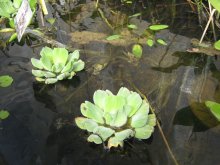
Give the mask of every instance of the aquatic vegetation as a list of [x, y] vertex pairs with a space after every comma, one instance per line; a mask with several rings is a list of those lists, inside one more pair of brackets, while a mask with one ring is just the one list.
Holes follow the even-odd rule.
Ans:
[[83, 70], [85, 65], [83, 61], [79, 59], [79, 50], [75, 50], [75, 51], [69, 54], [67, 50], [64, 48], [56, 48], [52, 49], [48, 47], [44, 47], [41, 51], [40, 53], [41, 57], [39, 60], [34, 58], [31, 58], [32, 65], [38, 69], [33, 69], [32, 72], [33, 75], [36, 76], [36, 80], [41, 82], [45, 82], [47, 84], [51, 84], [55, 83], [59, 80], [68, 79], [72, 79], [72, 78], [76, 73], [77, 72]]
[[6, 26], [6, 27], [0, 30], [1, 33], [5, 33], [10, 32], [12, 33], [9, 39], [8, 38], [8, 42], [10, 42], [18, 38], [19, 42], [25, 30], [30, 23], [36, 9], [36, 7], [37, 1], [35, 0], [14, 0], [13, 2], [10, 0], [0, 0], [0, 17], [4, 18], [5, 19], [9, 22], [9, 27]]
[[149, 114], [149, 103], [142, 99], [138, 93], [130, 91], [126, 87], [121, 87], [116, 96], [112, 92], [108, 90], [98, 90], [94, 93], [93, 98], [94, 104], [88, 101], [81, 104], [81, 112], [84, 117], [79, 117], [75, 118], [76, 125], [83, 130], [87, 130], [90, 134], [87, 140], [94, 143], [99, 144], [103, 143], [108, 141], [107, 148], [123, 146], [125, 140], [134, 137], [138, 139], [148, 139], [154, 131], [154, 127], [156, 124], [156, 118], [154, 114]]
[[132, 51], [133, 55], [137, 58], [141, 58], [143, 50], [142, 51], [142, 46], [139, 44], [135, 44], [134, 46], [133, 44]]
[[214, 115], [212, 116], [216, 116], [215, 117], [220, 123], [220, 104], [212, 101], [206, 101], [205, 104], [210, 110], [210, 112]]
[[214, 48], [218, 50], [220, 50], [220, 40], [216, 41], [214, 44]]
[[4, 110], [0, 110], [0, 120], [4, 120], [5, 119], [9, 116], [9, 112]]
[[7, 75], [2, 75], [4, 76], [0, 76], [0, 87], [7, 87], [11, 85], [13, 81], [13, 78], [11, 76]]

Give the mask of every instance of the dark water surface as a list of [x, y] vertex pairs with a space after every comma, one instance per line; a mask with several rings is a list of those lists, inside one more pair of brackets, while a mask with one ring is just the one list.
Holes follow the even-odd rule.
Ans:
[[[140, 141], [132, 139], [126, 141], [124, 149], [114, 149], [110, 151], [104, 150], [102, 145], [89, 144], [86, 140], [86, 133], [75, 126], [74, 118], [80, 115], [80, 104], [87, 100], [92, 101], [93, 92], [99, 89], [108, 89], [116, 93], [120, 87], [124, 86], [134, 91], [131, 84], [135, 85], [140, 91], [146, 95], [155, 109], [165, 135], [176, 158], [180, 165], [220, 165], [219, 153], [220, 143], [220, 127], [215, 119], [204, 106], [204, 101], [209, 99], [220, 103], [220, 59], [202, 54], [194, 54], [185, 52], [190, 46], [191, 37], [199, 37], [201, 33], [197, 20], [186, 2], [176, 2], [177, 5], [163, 1], [158, 4], [147, 3], [144, 4], [137, 2], [132, 9], [125, 6], [119, 6], [116, 2], [111, 4], [114, 10], [123, 11], [133, 14], [138, 11], [142, 11], [144, 20], [139, 22], [141, 26], [148, 25], [153, 20], [170, 25], [170, 29], [158, 33], [156, 37], [163, 38], [169, 46], [162, 46], [158, 45], [151, 48], [143, 44], [143, 58], [138, 62], [131, 62], [125, 58], [126, 53], [131, 50], [131, 43], [115, 45], [97, 40], [89, 42], [82, 32], [111, 34], [111, 31], [99, 16], [86, 8], [88, 12], [80, 17], [77, 12], [67, 13], [57, 12], [60, 16], [57, 25], [59, 29], [57, 39], [61, 42], [71, 45], [82, 50], [80, 54], [88, 66], [71, 80], [61, 81], [54, 85], [46, 85], [36, 82], [31, 73], [32, 66], [29, 58], [37, 57], [41, 48], [32, 48], [26, 45], [20, 46], [15, 44], [4, 51], [0, 50], [0, 75], [7, 74], [11, 75], [14, 79], [12, 86], [0, 89], [0, 108], [10, 111], [10, 116], [0, 123], [0, 165], [131, 165], [173, 165], [173, 161], [164, 143], [157, 127], [151, 139]], [[96, 64], [105, 64], [104, 68], [99, 72], [94, 71]], [[76, 37], [75, 31], [80, 31], [84, 40]]]

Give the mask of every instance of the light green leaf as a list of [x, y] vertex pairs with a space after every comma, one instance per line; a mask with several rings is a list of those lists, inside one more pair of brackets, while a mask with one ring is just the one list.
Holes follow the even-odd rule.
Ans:
[[128, 116], [130, 117], [134, 115], [140, 107], [142, 104], [142, 99], [139, 94], [135, 92], [131, 92], [131, 94], [127, 96], [127, 103], [130, 107], [131, 106], [132, 109]]
[[73, 62], [72, 67], [72, 69], [71, 70], [75, 72], [76, 72], [80, 71], [84, 69], [85, 63], [81, 60], [76, 61], [78, 62]]
[[43, 71], [44, 77], [48, 78], [52, 78], [56, 77], [56, 74], [53, 73], [48, 71]]
[[14, 0], [13, 3], [14, 7], [18, 9], [21, 5], [22, 0]]
[[137, 58], [141, 58], [143, 50], [142, 51], [142, 46], [139, 44], [135, 44], [134, 46], [133, 44], [132, 51], [133, 55]]
[[40, 59], [40, 60], [45, 70], [52, 71], [52, 64], [53, 66], [52, 59], [52, 55], [50, 54], [47, 54], [43, 55]]
[[9, 116], [9, 112], [4, 110], [0, 110], [0, 120], [4, 120], [5, 119]]
[[154, 43], [153, 39], [147, 39], [147, 45], [151, 47], [155, 44]]
[[149, 106], [148, 102], [147, 104], [146, 101], [143, 101], [141, 106], [136, 113], [132, 116], [131, 121], [131, 126], [134, 128], [139, 128], [145, 126], [148, 120]]
[[10, 16], [13, 12], [14, 14], [16, 10], [13, 6], [12, 2], [9, 0], [5, 1], [0, 1], [0, 16], [8, 18], [10, 18]]
[[70, 76], [70, 73], [68, 72], [64, 72], [66, 73], [63, 73], [57, 76], [58, 81], [59, 80], [62, 80]]
[[118, 92], [117, 95], [118, 96], [122, 96], [126, 98], [127, 96], [131, 94], [129, 90], [127, 88], [123, 87], [121, 87]]
[[154, 130], [154, 127], [147, 125], [145, 126], [140, 128], [136, 128], [135, 131], [135, 137], [139, 139], [148, 139], [151, 135]]
[[101, 109], [90, 102], [89, 101], [85, 101], [85, 103], [82, 103], [81, 106], [81, 112], [84, 116], [94, 120], [95, 121], [101, 124], [104, 124], [103, 113], [103, 111]]
[[68, 79], [72, 79], [72, 78], [76, 73], [75, 72], [71, 72], [69, 77], [68, 78]]
[[108, 37], [105, 39], [109, 41], [118, 39], [122, 36], [119, 35], [112, 35]]
[[107, 144], [109, 150], [111, 147], [119, 147], [117, 146], [123, 147], [124, 143], [125, 142], [121, 141], [115, 137], [111, 137], [108, 141], [108, 146]]
[[8, 40], [9, 43], [15, 40], [16, 38], [17, 40], [17, 33], [13, 33]]
[[57, 63], [53, 65], [52, 68], [52, 72], [59, 73], [61, 72], [64, 67], [61, 63]]
[[111, 121], [110, 126], [115, 127], [119, 127], [117, 128], [121, 127], [126, 124], [127, 120], [127, 114], [125, 109], [124, 108], [119, 110], [118, 110], [116, 114], [113, 114], [113, 120]]
[[206, 101], [205, 104], [210, 110], [211, 112], [220, 123], [220, 104], [212, 101]]
[[113, 130], [113, 129], [102, 126], [99, 126], [95, 128], [93, 132], [93, 133], [98, 135], [103, 139], [101, 140], [105, 141], [116, 132]]
[[87, 130], [89, 132], [93, 132], [93, 131], [97, 126], [98, 128], [98, 124], [94, 121], [92, 119], [88, 119], [83, 117], [79, 117], [75, 118], [75, 121], [78, 127], [84, 130]]
[[219, 0], [209, 0], [209, 1], [213, 7], [217, 10], [218, 10], [219, 13], [220, 11], [220, 4]]
[[44, 78], [36, 77], [35, 79], [40, 82], [44, 82], [46, 80]]
[[96, 144], [101, 144], [102, 142], [102, 140], [98, 135], [92, 134], [88, 137], [87, 141], [90, 142], [94, 142]]
[[216, 41], [214, 44], [214, 48], [218, 50], [220, 50], [220, 40]]
[[50, 56], [50, 59], [52, 59], [53, 54], [53, 50], [51, 48], [47, 47], [43, 47], [43, 48], [40, 53], [41, 57], [46, 56]]
[[128, 24], [130, 25], [127, 25], [128, 28], [133, 29], [137, 29], [137, 26], [133, 24]]
[[161, 44], [162, 45], [166, 46], [168, 44], [162, 39], [157, 39], [157, 43]]
[[54, 48], [53, 51], [53, 63], [56, 65], [60, 64], [63, 68], [66, 64], [68, 57], [68, 51], [64, 48]]
[[2, 75], [4, 76], [0, 76], [0, 87], [7, 87], [11, 85], [13, 81], [13, 78], [11, 76], [7, 75]]
[[151, 25], [149, 28], [150, 30], [157, 31], [165, 29], [169, 27], [168, 25]]
[[152, 114], [148, 115], [148, 118], [147, 125], [154, 126], [156, 125], [156, 118], [155, 114]]
[[124, 141], [124, 140], [134, 136], [134, 131], [133, 131], [130, 129], [126, 129], [119, 132], [117, 132], [116, 131], [115, 136], [119, 141]]
[[57, 82], [59, 80], [56, 78], [49, 78], [45, 80], [45, 84], [52, 84]]
[[117, 113], [118, 110], [123, 109], [124, 104], [125, 106], [126, 101], [124, 97], [120, 96], [110, 95], [112, 96], [107, 96], [105, 100], [105, 109], [104, 107], [105, 112], [110, 112], [108, 113], [113, 114]]
[[69, 61], [75, 61], [79, 59], [80, 53], [79, 55], [79, 50], [75, 50], [75, 51], [69, 54], [68, 62]]
[[40, 60], [33, 58], [31, 58], [31, 62], [33, 66], [39, 69], [43, 69], [43, 65]]
[[114, 115], [112, 115], [108, 113], [105, 112], [104, 116], [105, 122], [106, 124], [110, 125], [110, 123], [112, 123]]
[[105, 100], [108, 95], [109, 94], [105, 91], [101, 90], [97, 90], [97, 92], [96, 90], [93, 96], [93, 100], [95, 104], [96, 105], [104, 111], [105, 105]]
[[140, 13], [136, 13], [136, 14], [129, 16], [129, 18], [136, 17], [140, 16], [142, 14]]
[[40, 70], [32, 70], [32, 74], [37, 77], [44, 77], [44, 71]]

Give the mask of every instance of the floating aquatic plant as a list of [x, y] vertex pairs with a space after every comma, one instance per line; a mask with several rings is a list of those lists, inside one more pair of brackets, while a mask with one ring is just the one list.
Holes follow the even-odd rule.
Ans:
[[64, 48], [56, 48], [52, 49], [48, 47], [44, 47], [41, 51], [40, 53], [41, 57], [39, 60], [34, 58], [31, 59], [32, 65], [38, 69], [33, 69], [32, 72], [33, 75], [36, 76], [36, 80], [41, 82], [45, 82], [47, 84], [51, 84], [55, 83], [59, 80], [67, 79], [71, 79], [76, 73], [76, 72], [80, 71], [84, 68], [84, 64], [85, 65], [83, 61], [79, 59], [79, 50], [75, 50], [74, 52], [69, 54], [67, 50]]
[[11, 76], [7, 75], [2, 75], [4, 76], [0, 76], [0, 87], [7, 87], [11, 85], [13, 81], [13, 78]]
[[87, 140], [94, 143], [99, 144], [108, 141], [108, 148], [121, 146], [122, 148], [125, 140], [129, 138], [134, 137], [138, 139], [148, 139], [151, 135], [154, 130], [154, 126], [156, 125], [156, 118], [154, 114], [149, 114], [149, 103], [142, 99], [138, 93], [130, 91], [127, 88], [123, 87], [118, 91], [117, 95], [112, 94], [109, 90], [98, 90], [94, 93], [93, 98], [94, 104], [88, 101], [81, 104], [81, 112], [84, 117], [79, 117], [75, 118], [76, 125], [83, 130], [87, 130], [90, 134]]

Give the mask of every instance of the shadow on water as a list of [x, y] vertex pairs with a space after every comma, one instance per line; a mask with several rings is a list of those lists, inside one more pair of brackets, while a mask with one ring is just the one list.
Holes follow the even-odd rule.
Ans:
[[[15, 44], [5, 51], [6, 55], [1, 50], [0, 55], [0, 74], [10, 74], [14, 79], [14, 83], [9, 88], [1, 88], [0, 104], [2, 109], [10, 111], [10, 117], [0, 123], [0, 165], [70, 165], [74, 164], [81, 165], [119, 165], [123, 164], [130, 165], [134, 164], [141, 165], [171, 165], [173, 163], [157, 127], [151, 139], [139, 141], [134, 139], [127, 140], [123, 149], [104, 150], [102, 145], [91, 144], [86, 141], [87, 133], [77, 128], [74, 122], [74, 117], [81, 116], [80, 105], [86, 100], [92, 101], [93, 92], [99, 89], [108, 89], [115, 93], [122, 86], [134, 90], [129, 83], [133, 83], [142, 92], [146, 95], [155, 109], [165, 135], [176, 158], [180, 164], [195, 165], [217, 165], [220, 161], [218, 152], [220, 147], [220, 129], [219, 124], [204, 105], [204, 101], [209, 100], [220, 102], [220, 63], [219, 58], [209, 57], [203, 54], [193, 54], [186, 52], [190, 45], [190, 39], [186, 36], [195, 37], [199, 31], [188, 30], [190, 25], [196, 25], [195, 20], [188, 11], [188, 6], [184, 3], [174, 5], [165, 1], [155, 4], [143, 1], [135, 2], [136, 7], [121, 6], [113, 0], [110, 5], [113, 10], [122, 12], [126, 11], [130, 14], [142, 10], [144, 20], [133, 20], [143, 26], [150, 24], [146, 20], [162, 22], [170, 25], [172, 31], [166, 30], [156, 35], [167, 41], [168, 46], [158, 46], [149, 47], [143, 44], [143, 57], [138, 62], [128, 56], [134, 42], [133, 37], [126, 33], [127, 37], [132, 39], [111, 42], [97, 36], [107, 37], [112, 32], [91, 5], [84, 6], [84, 0], [77, 7], [79, 14], [74, 11], [74, 5], [65, 11], [58, 7], [56, 12], [62, 17], [58, 19], [58, 28], [66, 30], [67, 36], [58, 36], [58, 40], [62, 41], [64, 37], [66, 43], [70, 43], [75, 48], [81, 49], [81, 57], [86, 63], [86, 68], [71, 80], [60, 81], [54, 85], [46, 85], [36, 82], [31, 74], [32, 67], [29, 58], [38, 56], [39, 48], [32, 48], [26, 45], [20, 46]], [[106, 9], [106, 16], [111, 13]], [[162, 18], [160, 13], [166, 13]], [[122, 24], [119, 20], [117, 27]], [[170, 8], [177, 13], [170, 12]], [[161, 6], [167, 5], [168, 9]], [[182, 22], [185, 18], [184, 27]], [[68, 20], [71, 16], [72, 21]]]

